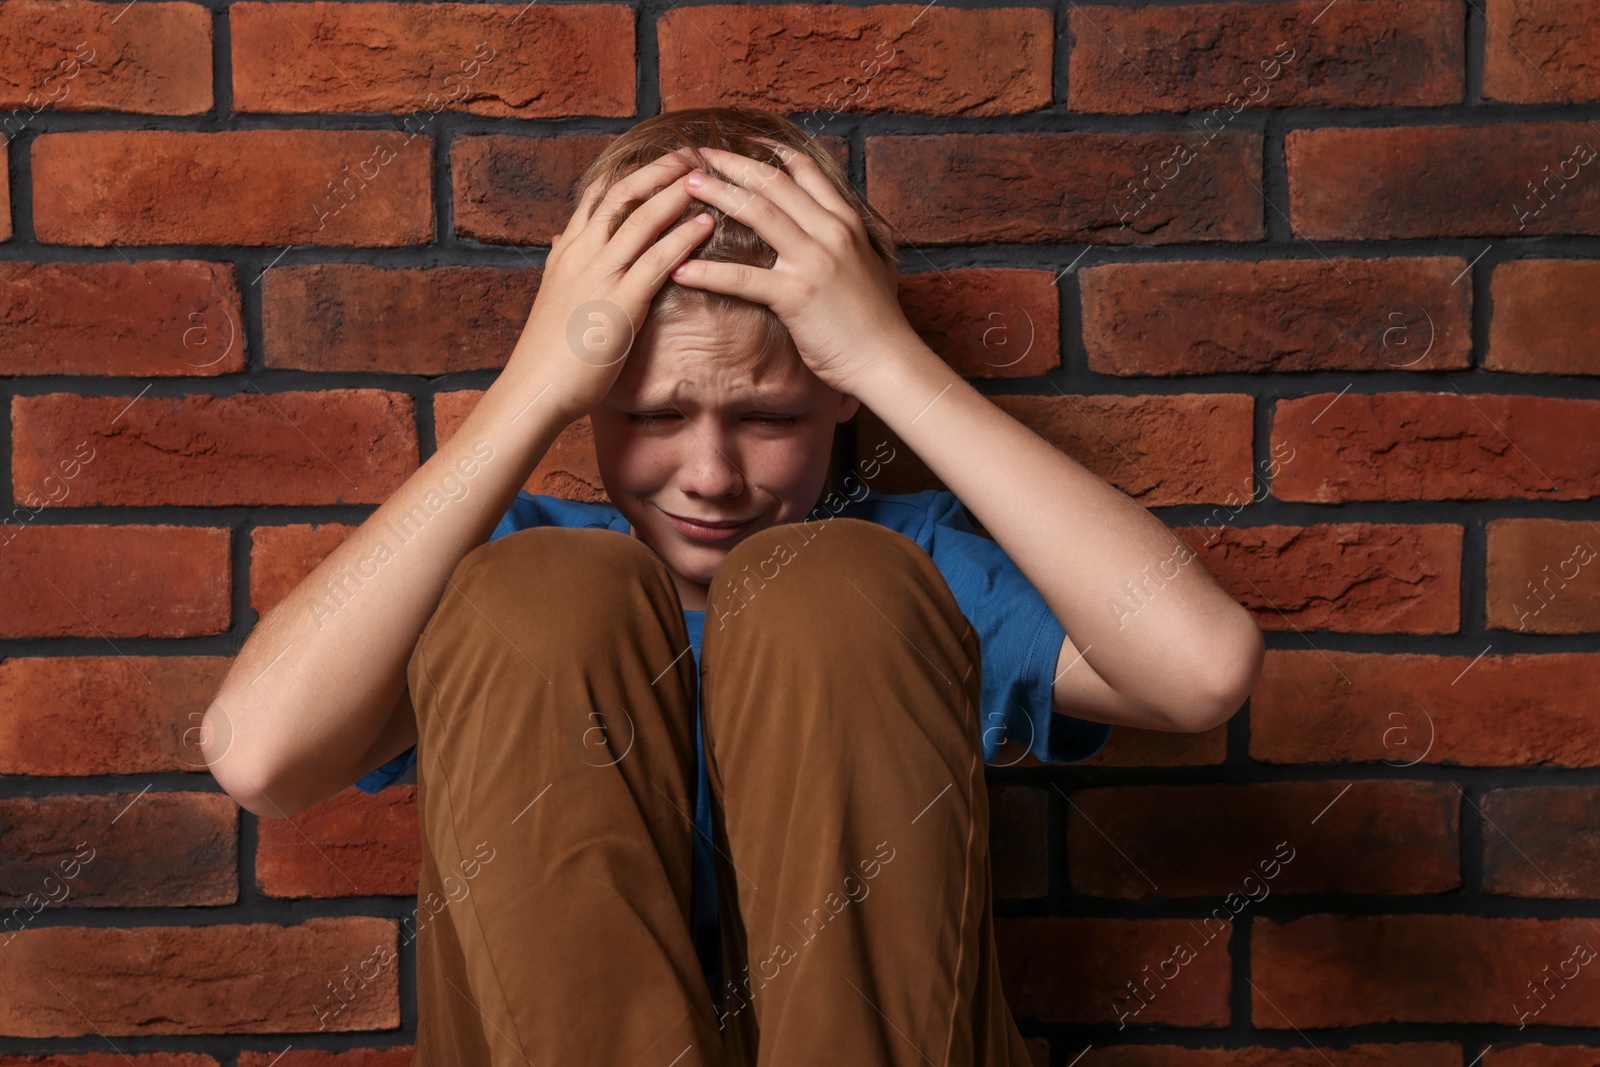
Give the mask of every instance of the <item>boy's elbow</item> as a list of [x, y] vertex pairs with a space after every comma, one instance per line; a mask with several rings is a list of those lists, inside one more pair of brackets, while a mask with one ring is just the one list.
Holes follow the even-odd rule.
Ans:
[[1209, 684], [1199, 688], [1198, 692], [1211, 695], [1209, 700], [1195, 700], [1177, 723], [1175, 728], [1183, 732], [1205, 732], [1224, 725], [1241, 709], [1258, 683], [1264, 661], [1265, 645], [1263, 633], [1247, 613], [1238, 652], [1211, 656], [1207, 668], [1211, 680]]
[[229, 717], [215, 703], [206, 714], [197, 742], [201, 757], [222, 790], [242, 808], [262, 818], [288, 818], [301, 809], [285, 791], [275, 774], [258, 759], [252, 758], [250, 747], [233, 734]]

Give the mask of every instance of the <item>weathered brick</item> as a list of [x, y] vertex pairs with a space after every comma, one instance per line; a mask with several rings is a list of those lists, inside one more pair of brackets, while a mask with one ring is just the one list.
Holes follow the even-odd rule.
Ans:
[[1007, 1003], [1014, 1014], [1050, 1023], [1086, 1023], [1123, 1022], [1124, 1026], [1165, 1025], [1195, 1027], [1224, 1027], [1230, 1022], [1231, 948], [1232, 927], [1202, 929], [1188, 919], [1109, 919], [1032, 917], [995, 920], [995, 938]]
[[1284, 462], [1272, 484], [1272, 495], [1281, 500], [1335, 503], [1357, 500], [1414, 501], [1418, 500], [1585, 499], [1600, 494], [1600, 436], [1592, 432], [1600, 417], [1600, 401], [1503, 394], [1417, 393], [1321, 393], [1276, 401], [1270, 441], [1275, 455], [1282, 446], [1293, 450], [1293, 462]]
[[1483, 885], [1486, 892], [1511, 896], [1590, 900], [1600, 895], [1600, 842], [1591, 831], [1600, 815], [1600, 787], [1578, 785], [1491, 789], [1485, 792], [1479, 804], [1485, 828], [1483, 834]]
[[1124, 376], [1315, 371], [1328, 369], [1429, 371], [1467, 368], [1471, 347], [1471, 286], [1452, 284], [1465, 270], [1468, 262], [1458, 257], [1276, 260], [1260, 262], [1192, 261], [1105, 264], [1080, 271], [1084, 342], [1091, 371]]
[[296, 524], [256, 527], [252, 532], [250, 568], [250, 606], [263, 617], [309, 575], [321, 561], [359, 527], [352, 524], [327, 523], [318, 525]]
[[552, 236], [564, 232], [580, 199], [576, 184], [586, 168], [614, 138], [610, 135], [584, 135], [537, 137], [506, 135], [466, 135], [453, 139], [450, 146], [452, 210], [456, 235], [488, 244], [550, 246]]
[[214, 1057], [200, 1053], [150, 1053], [123, 1052], [119, 1053], [90, 1053], [34, 1056], [30, 1055], [0, 1055], [0, 1067], [126, 1067], [131, 1064], [135, 1067], [218, 1067], [219, 1061]]
[[6, 610], [0, 613], [0, 637], [186, 637], [225, 632], [230, 620], [231, 573], [228, 559], [230, 532], [225, 528], [186, 526], [78, 526], [56, 524], [24, 526], [0, 547], [0, 586], [6, 589]]
[[[63, 776], [154, 773], [178, 770], [207, 771], [201, 748], [204, 716], [232, 661], [225, 656], [112, 656], [13, 657], [0, 662], [0, 706], [7, 710], [0, 718], [0, 774]], [[225, 535], [217, 549], [205, 549], [225, 566], [227, 546]], [[222, 603], [227, 604], [226, 586], [223, 582]]]
[[[1424, 525], [1345, 523], [1304, 526], [1195, 527], [1174, 529], [1195, 550], [1202, 565], [1235, 600], [1252, 611], [1262, 630], [1278, 630], [1377, 633], [1455, 633], [1460, 631], [1460, 586], [1463, 530], [1451, 524]], [[1134, 617], [1139, 604], [1130, 596], [1117, 602]], [[1151, 573], [1158, 576], [1176, 569], [1177, 563]]]
[[812, 132], [824, 127], [833, 114], [884, 112], [972, 116], [1027, 114], [1051, 105], [1054, 31], [1050, 9], [1023, 7], [977, 9], [891, 4], [855, 8], [835, 5], [791, 4], [787, 5], [728, 5], [668, 9], [657, 22], [662, 110], [723, 105], [768, 108], [786, 114], [815, 111], [826, 115], [797, 122]]
[[69, 393], [13, 398], [14, 474], [19, 488], [41, 480], [55, 457], [70, 454], [73, 442], [88, 441], [95, 458], [84, 465], [65, 504], [185, 505], [200, 506], [287, 504], [382, 503], [418, 468], [418, 448], [411, 397], [374, 388], [264, 393], [255, 390], [228, 397], [207, 396], [83, 397]]
[[416, 1047], [408, 1044], [379, 1049], [369, 1048], [337, 1052], [315, 1049], [288, 1049], [282, 1052], [242, 1050], [239, 1055], [237, 1067], [411, 1067]]
[[1265, 208], [1260, 192], [1263, 146], [1259, 134], [1225, 131], [1219, 134], [1127, 133], [949, 134], [866, 138], [867, 191], [874, 205], [897, 224], [901, 245], [1070, 242], [1163, 244], [1196, 241], [1247, 242], [1263, 238]]
[[238, 805], [225, 794], [208, 792], [128, 792], [82, 796], [19, 797], [0, 800], [0, 834], [5, 841], [0, 857], [0, 933], [10, 933], [29, 926], [36, 908], [215, 906], [238, 901]]
[[9, 172], [9, 144], [0, 148], [0, 242], [10, 241], [13, 236], [13, 230], [10, 203]]
[[380, 371], [432, 376], [469, 370], [504, 367], [525, 326], [543, 272], [541, 267], [517, 268], [449, 266], [386, 269], [366, 264], [304, 264], [271, 269], [264, 277], [262, 302], [264, 362], [268, 367], [320, 371]]
[[1592, 694], [1600, 688], [1600, 656], [1575, 653], [1475, 657], [1355, 653], [1326, 650], [1269, 650], [1250, 704], [1250, 757], [1266, 763], [1385, 762], [1397, 769], [1420, 763], [1515, 767], [1548, 764], [1571, 767], [1600, 766], [1600, 738], [1593, 729]]
[[156, 130], [43, 133], [32, 144], [34, 226], [40, 242], [92, 246], [169, 244], [377, 246], [425, 245], [433, 240], [432, 139], [392, 130], [260, 130], [207, 132]]
[[1060, 366], [1059, 295], [1054, 272], [995, 268], [962, 269], [921, 271], [900, 276], [899, 299], [908, 319], [924, 343], [967, 379], [987, 379], [1026, 377], [1046, 374]]
[[1285, 134], [1291, 220], [1301, 240], [1600, 234], [1600, 135], [1589, 123], [1573, 121], [1469, 125], [1300, 129]]
[[414, 785], [396, 785], [371, 796], [350, 787], [288, 819], [262, 819], [255, 867], [257, 887], [267, 896], [324, 898], [384, 895], [416, 896], [418, 889], [421, 841]]
[[1600, 303], [1594, 296], [1600, 289], [1600, 262], [1576, 259], [1529, 259], [1497, 264], [1491, 278], [1492, 315], [1488, 348], [1482, 364], [1487, 369], [1514, 373], [1600, 375]]
[[1522, 1044], [1513, 1046], [1501, 1045], [1487, 1049], [1481, 1062], [1484, 1067], [1600, 1067], [1600, 1049], [1575, 1045], [1561, 1045]]
[[990, 817], [990, 854], [995, 897], [1039, 898], [1049, 893], [1049, 852], [1048, 845], [1050, 793], [1045, 790], [1023, 786], [995, 786], [988, 789]]
[[1486, 625], [1491, 628], [1533, 633], [1589, 633], [1600, 630], [1600, 543], [1594, 524], [1585, 520], [1529, 519], [1499, 519], [1486, 522]]
[[0, 107], [10, 112], [0, 123], [8, 140], [39, 111], [103, 111], [169, 115], [199, 115], [213, 110], [211, 11], [198, 3], [152, 2], [124, 6], [75, 0], [9, 0], [0, 6], [0, 53], [7, 57], [5, 78], [0, 79]]
[[[1258, 1029], [1307, 1029], [1397, 1022], [1529, 1024], [1590, 1027], [1600, 1024], [1600, 999], [1589, 982], [1573, 981], [1578, 966], [1563, 980], [1557, 970], [1573, 957], [1575, 947], [1595, 938], [1592, 922], [1582, 917], [1546, 920], [1455, 915], [1316, 915], [1281, 923], [1257, 916], [1251, 928], [1252, 1022]], [[1553, 979], [1543, 1002], [1529, 990]]]
[[[1229, 486], [1250, 485], [1252, 398], [1244, 394], [1210, 394], [1149, 396], [1083, 395], [992, 395], [987, 398], [1057, 448], [1071, 456], [1146, 507], [1225, 500]], [[881, 454], [889, 457], [872, 483], [878, 492], [901, 493], [941, 487], [925, 464], [880, 419], [863, 406], [858, 416], [858, 456], [879, 455], [880, 442], [887, 442]]]
[[1432, 782], [1359, 780], [1345, 783], [1334, 781], [1076, 788], [1068, 818], [1068, 865], [1073, 892], [1095, 897], [1218, 897], [1210, 914], [1218, 921], [1231, 921], [1241, 910], [1280, 894], [1328, 892], [1389, 895], [1442, 893], [1461, 887], [1459, 852], [1460, 794], [1453, 785]]
[[232, 265], [217, 262], [148, 260], [137, 263], [114, 260], [105, 262], [0, 263], [0, 375], [60, 374], [159, 377], [230, 374], [244, 370], [246, 346], [240, 295]]
[[1073, 45], [1069, 68], [1069, 106], [1073, 111], [1130, 114], [1218, 109], [1201, 121], [1207, 129], [1222, 128], [1246, 107], [1328, 107], [1438, 106], [1462, 101], [1465, 75], [1464, 8], [1450, 0], [1424, 0], [1414, 3], [1329, 5], [1326, 0], [1272, 3], [1228, 3], [1128, 8], [1072, 5], [1069, 22]]
[[1486, 99], [1517, 103], [1564, 103], [1600, 100], [1600, 28], [1590, 8], [1557, 0], [1487, 0], [1485, 19], [1495, 29], [1485, 34], [1483, 95]]
[[[592, 425], [585, 415], [562, 430], [523, 485], [529, 492], [591, 503], [604, 502], [606, 498], [594, 451]], [[440, 446], [456, 433], [483, 395], [481, 390], [456, 390], [438, 394], [434, 397], [434, 415], [437, 441]]]
[[493, 117], [560, 118], [575, 116], [632, 116], [636, 106], [634, 14], [630, 6], [607, 4], [560, 5], [445, 3], [423, 7], [407, 3], [242, 2], [229, 5], [236, 112], [290, 113], [367, 112], [407, 116], [399, 125], [409, 133], [421, 132], [443, 110]]
[[[69, 1037], [89, 1035], [300, 1033], [320, 1030], [318, 1006], [339, 1003], [329, 991], [330, 983], [356, 978], [355, 995], [336, 1016], [323, 1015], [328, 1031], [391, 1029], [400, 1026], [395, 920], [353, 916], [311, 919], [294, 926], [266, 924], [115, 928], [47, 927], [22, 931], [6, 946], [7, 988], [0, 996], [0, 1034], [21, 1037]], [[370, 980], [359, 974], [369, 960], [376, 973]]]

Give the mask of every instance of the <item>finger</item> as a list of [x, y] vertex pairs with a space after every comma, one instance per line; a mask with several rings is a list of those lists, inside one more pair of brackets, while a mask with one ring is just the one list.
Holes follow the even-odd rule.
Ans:
[[682, 217], [687, 209], [694, 208], [697, 215], [699, 206], [680, 179], [671, 183], [634, 208], [599, 254], [612, 270], [627, 270], [660, 239], [665, 228]]
[[638, 258], [625, 277], [622, 286], [631, 297], [643, 303], [648, 303], [675, 267], [686, 261], [694, 248], [713, 232], [713, 221], [708, 213], [702, 213], [672, 229], [647, 252]]
[[[818, 198], [785, 169], [761, 163], [737, 152], [725, 152], [721, 149], [705, 149], [706, 158], [741, 187], [763, 195], [777, 205], [808, 234], [818, 234], [820, 225], [832, 218], [848, 223], [846, 218], [818, 202]], [[795, 157], [805, 158], [818, 178], [832, 191], [832, 185], [804, 152], [794, 152]], [[850, 216], [855, 214], [848, 205], [843, 205]], [[831, 199], [843, 203], [835, 191]], [[793, 158], [788, 162], [798, 166], [798, 161]]]
[[609, 238], [609, 223], [605, 230], [590, 225], [597, 220], [605, 220], [625, 210], [628, 203], [644, 199], [659, 188], [672, 182], [697, 165], [691, 161], [691, 154], [681, 151], [669, 152], [614, 183], [602, 199], [599, 195], [597, 182], [588, 187], [566, 231], [566, 236], [595, 233], [584, 239], [584, 244], [604, 245]]
[[756, 139], [772, 147], [783, 161], [785, 168], [799, 185], [830, 212], [847, 221], [852, 217], [860, 217], [824, 173], [815, 160], [808, 154], [791, 146], [765, 138]]
[[[735, 180], [727, 182], [708, 172], [699, 186], [685, 184], [692, 196], [713, 205], [752, 229], [781, 256], [797, 258], [827, 213], [779, 168], [766, 166], [767, 174], [758, 173], [758, 162], [736, 154], [719, 152], [718, 168]], [[809, 230], [800, 224], [810, 219]]]
[[738, 297], [770, 307], [781, 296], [778, 276], [774, 271], [738, 263], [715, 262], [707, 260], [688, 259], [670, 273], [670, 279], [681, 284]]

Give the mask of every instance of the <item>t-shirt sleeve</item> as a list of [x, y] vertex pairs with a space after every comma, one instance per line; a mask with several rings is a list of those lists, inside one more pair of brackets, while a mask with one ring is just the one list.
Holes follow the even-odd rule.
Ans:
[[1111, 725], [1055, 712], [1053, 694], [1056, 666], [1067, 633], [1040, 593], [998, 543], [975, 532], [957, 497], [948, 492], [931, 493], [925, 544], [968, 620], [978, 632], [981, 658], [982, 744], [987, 761], [1007, 739], [1021, 745], [1039, 761], [1072, 764], [1095, 755], [1109, 740]]
[[371, 771], [353, 783], [356, 789], [369, 793], [376, 793], [392, 784], [405, 774], [417, 762], [417, 746], [414, 744], [405, 751]]

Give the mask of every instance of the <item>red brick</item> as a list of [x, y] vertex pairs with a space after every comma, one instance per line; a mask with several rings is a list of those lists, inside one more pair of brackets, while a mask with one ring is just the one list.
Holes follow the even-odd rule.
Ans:
[[26, 526], [0, 547], [0, 587], [6, 588], [6, 610], [0, 613], [0, 637], [184, 637], [223, 633], [230, 625], [231, 572], [229, 562], [229, 531], [225, 528], [186, 526], [78, 526], [54, 524]]
[[266, 394], [254, 390], [227, 397], [207, 396], [82, 397], [69, 393], [13, 398], [14, 476], [18, 487], [42, 480], [56, 457], [71, 454], [74, 442], [88, 441], [95, 460], [84, 464], [66, 504], [182, 505], [199, 506], [286, 504], [383, 503], [418, 468], [418, 449], [412, 401], [406, 394], [372, 389], [330, 389]]
[[[575, 135], [552, 137], [509, 135], [460, 136], [451, 143], [452, 199], [456, 235], [492, 245], [549, 245], [553, 235], [565, 232], [582, 193], [577, 184], [587, 168], [615, 138], [611, 135]], [[843, 170], [848, 171], [849, 143], [842, 137], [825, 135], [817, 138]]]
[[657, 21], [662, 109], [744, 105], [789, 114], [813, 111], [826, 113], [801, 127], [815, 131], [837, 113], [862, 114], [884, 112], [970, 116], [1025, 115], [1051, 106], [1054, 28], [1047, 8], [962, 9], [886, 3], [862, 8], [812, 4], [774, 6], [726, 5], [670, 9]]
[[1461, 1045], [1454, 1043], [1364, 1044], [1338, 1048], [1322, 1043], [1320, 1036], [1317, 1043], [1303, 1048], [1234, 1047], [1196, 1048], [1154, 1044], [1127, 1045], [1085, 1050], [1081, 1057], [1073, 1061], [1072, 1067], [1464, 1067]]
[[263, 617], [308, 576], [323, 559], [357, 529], [359, 525], [330, 523], [321, 525], [298, 524], [256, 527], [252, 532], [250, 571], [250, 599], [252, 608]]
[[[1197, 552], [1198, 561], [1233, 598], [1252, 611], [1262, 630], [1386, 633], [1459, 633], [1462, 527], [1448, 524], [1418, 525], [1347, 523], [1310, 526], [1248, 526], [1207, 530], [1200, 527], [1174, 529]], [[1138, 606], [1130, 594], [1122, 602], [1133, 615]], [[1166, 574], [1178, 564], [1152, 574]]]
[[[1082, 133], [948, 134], [866, 138], [867, 191], [873, 202], [901, 231], [895, 236], [902, 245], [1075, 242], [1159, 244], [1206, 241], [1242, 242], [1263, 239], [1265, 207], [1260, 192], [1263, 146], [1259, 134], [1226, 131], [1214, 136], [1168, 133]], [[1136, 194], [1134, 180], [1142, 182], [1143, 194]]]
[[1448, 0], [1428, 0], [1400, 5], [1360, 4], [1333, 6], [1322, 0], [1286, 3], [1235, 3], [1127, 8], [1072, 5], [1069, 26], [1074, 43], [1069, 64], [1069, 106], [1073, 111], [1133, 114], [1220, 108], [1201, 120], [1206, 130], [1224, 128], [1245, 107], [1326, 107], [1436, 106], [1462, 102], [1465, 76], [1464, 8]]
[[1588, 633], [1600, 630], [1600, 566], [1595, 565], [1600, 555], [1600, 541], [1593, 523], [1586, 520], [1565, 521], [1554, 519], [1502, 519], [1486, 522], [1486, 625], [1491, 628], [1533, 633]]
[[1222, 1027], [1230, 1024], [1231, 928], [1204, 930], [1188, 919], [1106, 919], [1034, 917], [995, 920], [995, 938], [1007, 1003], [1015, 1015], [1050, 1023], [1096, 1023], [1124, 1021], [1129, 1027], [1156, 1024], [1193, 1027]]
[[[592, 426], [585, 416], [565, 427], [523, 485], [531, 493], [548, 495], [590, 503], [607, 501], [594, 452]], [[458, 390], [435, 395], [434, 414], [437, 442], [441, 446], [453, 436], [483, 396], [482, 390]]]
[[1336, 503], [1358, 500], [1414, 501], [1418, 500], [1587, 499], [1600, 493], [1600, 438], [1592, 430], [1600, 419], [1600, 401], [1497, 394], [1438, 393], [1316, 394], [1276, 401], [1272, 423], [1272, 452], [1292, 448], [1294, 460], [1284, 462], [1271, 487], [1278, 500]]
[[1060, 296], [1054, 272], [1000, 268], [970, 268], [926, 271], [900, 275], [899, 300], [912, 326], [927, 345], [967, 379], [991, 379], [1028, 377], [1046, 374], [1060, 366], [1059, 307]]
[[388, 269], [368, 265], [339, 263], [277, 267], [263, 277], [262, 309], [265, 365], [272, 368], [323, 371], [377, 371], [432, 376], [470, 370], [504, 368], [526, 324], [543, 272], [542, 267], [516, 268], [451, 266]]
[[1600, 303], [1594, 295], [1600, 291], [1600, 262], [1574, 259], [1530, 259], [1497, 264], [1491, 279], [1492, 314], [1488, 348], [1482, 365], [1487, 369], [1515, 373], [1600, 375]]
[[[1600, 134], [1587, 122], [1526, 122], [1473, 125], [1292, 129], [1285, 137], [1291, 220], [1301, 240], [1600, 234]], [[1557, 167], [1585, 144], [1563, 181]], [[1540, 183], [1541, 197], [1530, 191], [1531, 183]]]
[[0, 1067], [127, 1067], [131, 1064], [135, 1067], [218, 1067], [219, 1061], [211, 1056], [198, 1053], [91, 1053], [36, 1056], [28, 1055], [0, 1055]]
[[5, 145], [0, 151], [0, 242], [10, 241], [13, 236], [10, 202], [9, 175], [9, 145]]
[[1487, 1050], [1482, 1061], [1482, 1067], [1600, 1067], [1600, 1049], [1572, 1045], [1564, 1046], [1526, 1044], [1515, 1046], [1501, 1046]]
[[[1080, 271], [1084, 342], [1091, 371], [1124, 376], [1315, 371], [1329, 369], [1426, 371], [1467, 368], [1471, 349], [1471, 286], [1452, 284], [1468, 266], [1460, 257], [1278, 260], [1261, 262], [1192, 261], [1105, 264]], [[1140, 8], [1162, 12], [1182, 9]]]
[[1593, 729], [1592, 695], [1600, 686], [1600, 656], [1575, 653], [1476, 657], [1354, 653], [1325, 650], [1268, 650], [1260, 680], [1250, 699], [1250, 757], [1266, 763], [1383, 762], [1398, 769], [1419, 763], [1514, 767], [1548, 764], [1571, 767], [1600, 766], [1600, 738]]
[[[0, 720], [0, 773], [39, 776], [76, 776], [153, 773], [180, 770], [207, 772], [200, 746], [204, 716], [232, 661], [225, 656], [105, 656], [14, 657], [0, 662], [0, 705], [8, 711]], [[217, 555], [226, 559], [226, 540]]]
[[493, 117], [544, 118], [634, 115], [636, 101], [634, 14], [629, 6], [610, 4], [549, 5], [448, 3], [419, 7], [410, 3], [244, 2], [229, 5], [235, 111], [270, 113], [365, 112], [407, 116], [395, 125], [409, 133], [422, 132], [441, 110]]
[[350, 788], [287, 819], [261, 819], [255, 869], [257, 886], [266, 896], [327, 898], [386, 895], [417, 896], [421, 841], [414, 786], [398, 785], [372, 795]]
[[1573, 955], [1574, 947], [1596, 938], [1591, 922], [1583, 917], [1546, 920], [1451, 915], [1391, 915], [1357, 916], [1317, 915], [1281, 923], [1257, 917], [1251, 927], [1252, 1021], [1258, 1029], [1306, 1029], [1397, 1022], [1448, 1023], [1520, 1023], [1519, 1004], [1529, 1013], [1541, 1005], [1527, 986], [1554, 976], [1549, 1001], [1531, 1022], [1542, 1025], [1595, 1027], [1600, 1021], [1600, 996], [1593, 983], [1560, 979], [1557, 969]]
[[1483, 96], [1487, 99], [1516, 103], [1564, 103], [1600, 100], [1600, 27], [1589, 8], [1556, 0], [1488, 0], [1485, 19], [1494, 29], [1485, 35]]
[[611, 135], [578, 135], [551, 137], [508, 135], [463, 135], [452, 140], [450, 148], [452, 211], [456, 235], [488, 244], [550, 246], [551, 236], [564, 232], [578, 203], [580, 191], [575, 186], [586, 168], [615, 137]]
[[0, 931], [11, 932], [28, 926], [37, 908], [216, 906], [238, 901], [238, 805], [225, 794], [210, 792], [127, 792], [86, 796], [20, 797], [0, 800], [0, 826], [6, 827], [4, 852], [0, 862], [0, 906], [23, 909], [8, 912], [20, 925], [0, 925]]
[[208, 376], [241, 372], [245, 366], [246, 345], [240, 296], [232, 265], [217, 262], [147, 260], [136, 263], [115, 260], [98, 263], [0, 263], [0, 375], [103, 375], [136, 377]]
[[1022, 786], [995, 786], [988, 790], [990, 817], [990, 855], [995, 897], [1026, 898], [1041, 898], [1049, 893], [1049, 815], [1050, 795], [1046, 790]]
[[1222, 923], [1276, 895], [1325, 892], [1392, 895], [1442, 893], [1461, 887], [1459, 852], [1460, 794], [1453, 785], [1429, 782], [1361, 780], [1343, 783], [1336, 781], [1077, 788], [1072, 792], [1067, 837], [1072, 892], [1099, 898], [1217, 897], [1210, 914]]
[[317, 1007], [333, 1001], [329, 983], [344, 980], [370, 960], [377, 973], [370, 981], [357, 976], [356, 996], [325, 1026], [328, 1031], [391, 1029], [400, 1026], [395, 920], [369, 917], [314, 918], [293, 926], [267, 924], [113, 928], [48, 927], [23, 931], [7, 945], [8, 991], [0, 997], [0, 1033], [21, 1037], [72, 1037], [90, 1035], [301, 1033], [319, 1030]]
[[0, 107], [12, 113], [0, 122], [8, 139], [40, 111], [100, 111], [171, 115], [198, 115], [212, 111], [212, 14], [207, 8], [197, 3], [149, 2], [127, 6], [72, 0], [9, 0], [0, 6], [0, 53], [8, 56], [6, 76], [0, 83]]
[[274, 1051], [257, 1052], [246, 1050], [239, 1053], [238, 1067], [411, 1067], [415, 1050], [414, 1045], [400, 1045], [382, 1049], [357, 1049], [341, 1052], [312, 1049], [287, 1049], [281, 1053]]
[[[1227, 752], [1227, 725], [1223, 725], [1204, 732], [1193, 734], [1120, 727], [1114, 729], [1104, 748], [1094, 756], [1076, 765], [1084, 767], [1162, 767], [1219, 765], [1225, 760]], [[1017, 743], [1009, 741], [1001, 748], [996, 764], [1004, 766], [1016, 757]], [[1030, 757], [1016, 766], [1049, 766]]]
[[[1213, 393], [1151, 396], [1084, 395], [990, 395], [989, 400], [1047, 441], [1147, 507], [1223, 500], [1230, 485], [1249, 485], [1252, 399], [1246, 395]], [[923, 462], [879, 419], [864, 406], [858, 416], [858, 456], [874, 455], [883, 441], [895, 449], [872, 484], [881, 493], [903, 493], [943, 487]]]
[[302, 245], [389, 247], [427, 244], [433, 240], [432, 138], [383, 130], [99, 131], [42, 134], [33, 142], [34, 224], [39, 242], [104, 247], [111, 245], [210, 244], [255, 246]]
[[1485, 826], [1483, 833], [1484, 888], [1487, 892], [1520, 897], [1572, 899], [1592, 899], [1600, 895], [1600, 846], [1591, 830], [1600, 814], [1600, 787], [1583, 785], [1491, 789], [1484, 794], [1480, 805]]

